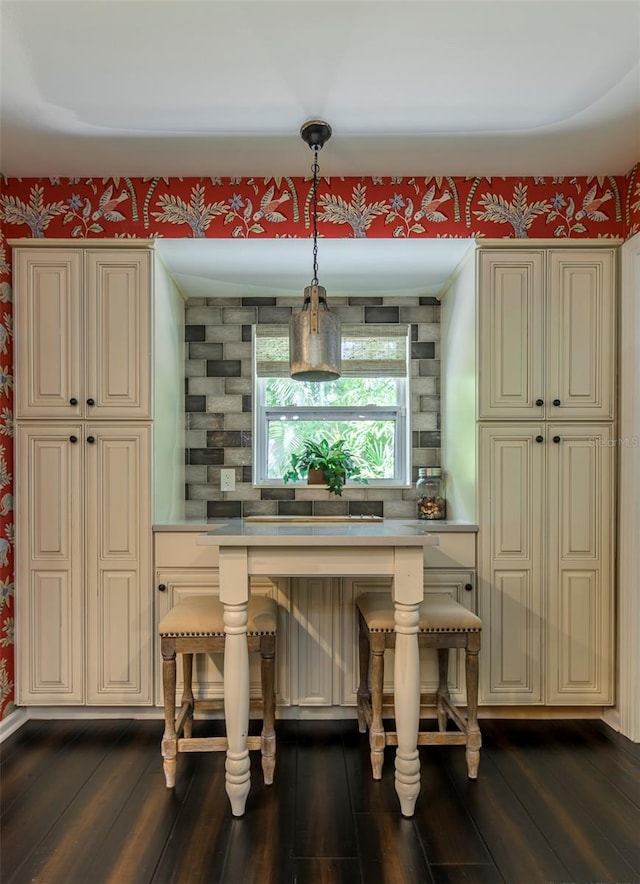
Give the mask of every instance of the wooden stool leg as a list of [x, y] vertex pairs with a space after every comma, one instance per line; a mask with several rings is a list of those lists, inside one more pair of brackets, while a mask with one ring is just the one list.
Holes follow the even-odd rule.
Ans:
[[439, 682], [437, 690], [437, 714], [438, 728], [440, 732], [445, 732], [447, 728], [447, 708], [444, 701], [450, 699], [448, 683], [449, 657], [449, 648], [437, 648], [438, 662]]
[[365, 711], [365, 705], [370, 706], [371, 698], [369, 688], [369, 657], [370, 651], [368, 634], [367, 629], [361, 614], [359, 614], [359, 627], [358, 636], [359, 658], [359, 668], [360, 676], [359, 685], [357, 693], [357, 710], [359, 733], [365, 733], [367, 729], [367, 717]]
[[182, 704], [189, 703], [190, 711], [184, 722], [184, 735], [187, 739], [192, 737], [192, 729], [194, 709], [194, 699], [192, 687], [193, 654], [189, 653], [182, 653], [183, 671], [183, 683]]
[[371, 689], [371, 701], [372, 719], [369, 733], [370, 755], [374, 780], [380, 780], [382, 776], [382, 770], [384, 758], [384, 749], [386, 741], [382, 718], [384, 670], [384, 643], [380, 644], [369, 634], [369, 641], [371, 649], [370, 663]]
[[467, 695], [467, 733], [466, 758], [469, 778], [477, 779], [481, 744], [481, 735], [477, 719], [478, 697], [478, 668], [479, 634], [471, 634], [469, 638], [465, 654], [466, 687]]
[[176, 659], [175, 640], [169, 637], [161, 639], [161, 649], [163, 661], [163, 696], [165, 725], [161, 748], [165, 778], [167, 788], [175, 787], [177, 743], [175, 724]]
[[261, 638], [260, 644], [261, 666], [261, 680], [263, 711], [263, 725], [261, 733], [261, 759], [264, 782], [267, 786], [273, 783], [276, 758], [275, 713], [275, 636], [269, 635]]

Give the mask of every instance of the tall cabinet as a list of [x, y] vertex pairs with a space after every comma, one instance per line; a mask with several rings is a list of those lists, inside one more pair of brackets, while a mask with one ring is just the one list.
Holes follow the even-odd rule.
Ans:
[[16, 354], [16, 512], [17, 689], [19, 705], [77, 704], [142, 705], [153, 702], [152, 676], [151, 423], [152, 252], [147, 248], [98, 247], [19, 247], [14, 250]]
[[[476, 511], [478, 522], [478, 609], [484, 623], [479, 695], [483, 704], [604, 705], [614, 702], [614, 564], [615, 556], [616, 250], [610, 247], [529, 248], [521, 243], [516, 248], [484, 247], [478, 250], [474, 291], [454, 291], [446, 308], [450, 339], [460, 327], [465, 329], [470, 353], [462, 356], [476, 391], [475, 403], [460, 418], [455, 390], [464, 388], [459, 378], [450, 378], [444, 418], [457, 432], [445, 434], [444, 451], [460, 469], [467, 464], [460, 453], [460, 438], [475, 438], [475, 463], [468, 468], [475, 477], [473, 492], [463, 489], [451, 506]], [[447, 372], [456, 354], [450, 352], [442, 373]]]

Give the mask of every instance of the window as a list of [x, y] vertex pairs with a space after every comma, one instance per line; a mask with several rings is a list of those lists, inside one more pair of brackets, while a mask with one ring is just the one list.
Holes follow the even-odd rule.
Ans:
[[374, 486], [408, 484], [408, 404], [409, 328], [405, 325], [380, 325], [342, 326], [342, 378], [332, 382], [302, 382], [289, 379], [288, 327], [261, 325], [254, 327], [254, 482], [266, 485], [279, 484], [289, 465], [290, 455], [308, 438], [346, 439], [347, 447], [360, 459], [362, 474]]

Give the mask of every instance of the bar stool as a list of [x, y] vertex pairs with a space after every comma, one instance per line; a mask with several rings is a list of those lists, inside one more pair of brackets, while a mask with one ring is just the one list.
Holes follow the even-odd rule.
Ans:
[[[177, 753], [185, 752], [227, 751], [227, 737], [192, 738], [192, 725], [195, 712], [223, 709], [223, 700], [194, 699], [192, 687], [193, 655], [201, 653], [223, 653], [225, 644], [223, 605], [216, 596], [188, 596], [178, 602], [163, 618], [159, 625], [163, 663], [163, 691], [165, 726], [161, 747], [166, 786], [171, 789], [175, 784]], [[249, 652], [259, 652], [261, 659], [261, 700], [251, 704], [250, 713], [257, 710], [262, 718], [262, 731], [259, 737], [247, 737], [247, 749], [260, 749], [262, 754], [262, 767], [265, 785], [273, 782], [276, 749], [275, 736], [275, 647], [277, 628], [277, 603], [269, 598], [256, 595], [250, 597], [248, 607], [247, 640]], [[184, 678], [184, 684], [180, 707], [176, 714], [176, 653], [182, 654]]]
[[[481, 619], [445, 594], [429, 594], [419, 606], [419, 621], [418, 642], [420, 648], [437, 648], [439, 680], [436, 694], [421, 694], [420, 705], [436, 705], [438, 732], [419, 732], [417, 745], [465, 745], [468, 777], [476, 780], [478, 771], [481, 736], [477, 720], [478, 672], [478, 657], [482, 624]], [[364, 734], [369, 726], [370, 754], [374, 780], [381, 779], [384, 746], [397, 744], [397, 734], [393, 731], [385, 731], [382, 718], [384, 667], [384, 650], [395, 647], [394, 610], [393, 602], [386, 594], [366, 593], [356, 600], [359, 613], [359, 650], [360, 682], [357, 695], [359, 731]], [[467, 706], [467, 712], [451, 703], [448, 685], [449, 652], [450, 648], [465, 648], [465, 659]], [[458, 730], [447, 731], [447, 718], [452, 720]]]

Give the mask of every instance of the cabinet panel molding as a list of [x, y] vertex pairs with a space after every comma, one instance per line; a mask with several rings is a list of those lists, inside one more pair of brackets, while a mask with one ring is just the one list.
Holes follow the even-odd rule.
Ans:
[[[552, 249], [549, 254], [548, 279], [548, 366], [547, 386], [548, 404], [547, 414], [554, 419], [564, 419], [567, 412], [574, 419], [610, 419], [614, 417], [615, 398], [614, 394], [615, 368], [613, 359], [615, 328], [615, 258], [612, 250], [581, 250], [576, 253]], [[560, 400], [560, 407], [553, 407], [553, 400]]]
[[540, 590], [534, 583], [531, 570], [496, 570], [491, 570], [489, 586], [485, 588], [480, 611], [486, 635], [487, 652], [483, 657], [480, 669], [480, 695], [482, 702], [497, 703], [538, 703], [542, 702], [541, 665]]
[[538, 251], [523, 252], [491, 251], [480, 254], [479, 263], [480, 288], [479, 301], [479, 352], [480, 356], [479, 417], [483, 419], [520, 416], [532, 418], [543, 415], [543, 408], [534, 404], [543, 395], [544, 381], [542, 356], [543, 336], [543, 253]]
[[[16, 418], [39, 418], [61, 415], [72, 418], [80, 415], [82, 342], [81, 329], [81, 296], [82, 254], [75, 250], [28, 249], [16, 251], [14, 264], [15, 282], [15, 328]], [[77, 400], [75, 407], [69, 402], [73, 397]]]
[[22, 647], [18, 667], [22, 670], [20, 682], [18, 703], [78, 704], [84, 700], [83, 682], [77, 664], [82, 625], [77, 610], [73, 608], [74, 588], [69, 573], [64, 571], [32, 570], [29, 585], [23, 585], [30, 595], [29, 618], [20, 628], [24, 631], [28, 630], [30, 641], [27, 648]]
[[62, 426], [42, 424], [18, 426], [16, 433], [16, 472], [22, 478], [17, 487], [16, 520], [16, 600], [17, 691], [19, 704], [78, 704], [84, 701], [83, 661], [84, 647], [84, 558], [82, 538], [84, 511], [82, 496], [82, 453], [79, 445], [69, 441], [72, 436], [79, 437], [79, 425]]
[[151, 316], [150, 291], [151, 269], [149, 251], [88, 251], [86, 255], [87, 364], [86, 375], [86, 396], [96, 401], [87, 415], [102, 419], [121, 416], [134, 419], [151, 418]]

